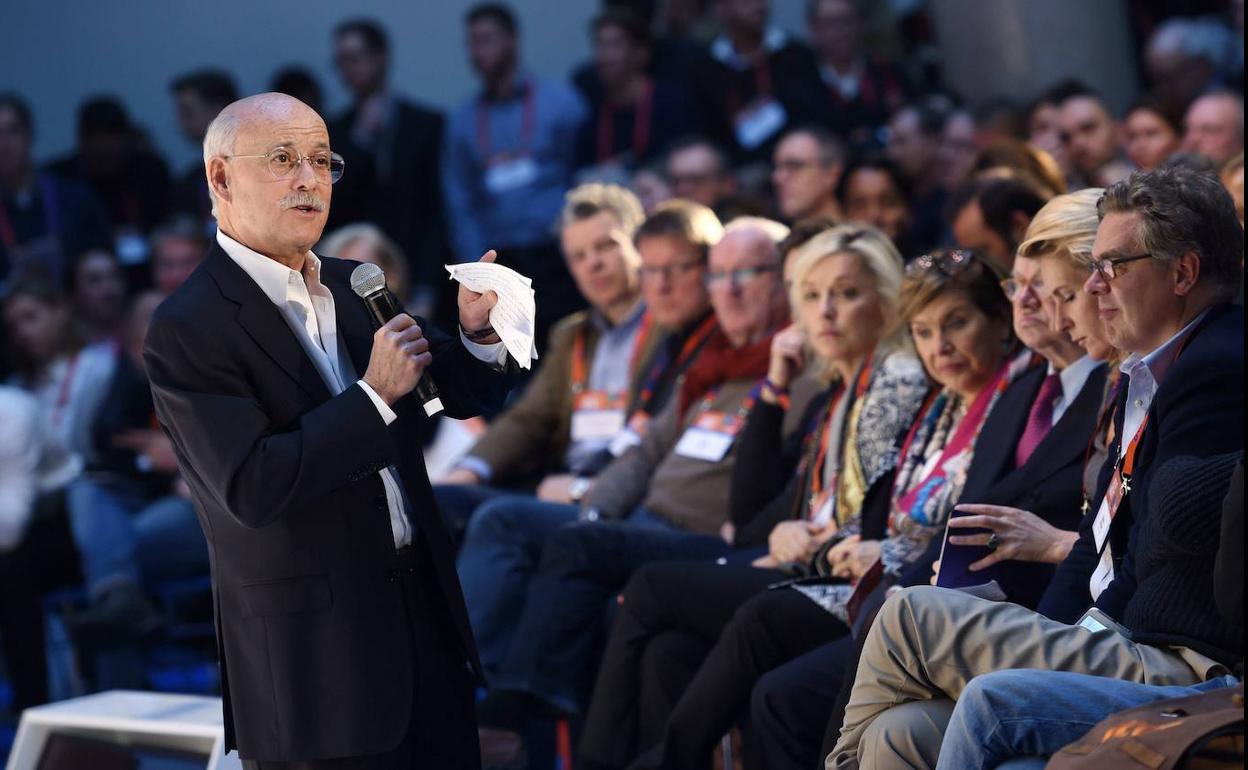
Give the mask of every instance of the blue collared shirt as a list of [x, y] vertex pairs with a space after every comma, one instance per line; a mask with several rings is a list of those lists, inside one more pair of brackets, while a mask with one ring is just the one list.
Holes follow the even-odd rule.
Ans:
[[[443, 185], [456, 261], [475, 261], [490, 247], [539, 245], [554, 240], [554, 226], [573, 176], [578, 128], [587, 115], [587, 109], [579, 95], [567, 84], [521, 75], [513, 96], [494, 102], [480, 94], [459, 107], [449, 118], [443, 160]], [[487, 188], [486, 179], [488, 167], [501, 158], [520, 158], [531, 157], [536, 170], [531, 179], [521, 185], [500, 191]], [[530, 104], [532, 127], [527, 133], [525, 128]]]

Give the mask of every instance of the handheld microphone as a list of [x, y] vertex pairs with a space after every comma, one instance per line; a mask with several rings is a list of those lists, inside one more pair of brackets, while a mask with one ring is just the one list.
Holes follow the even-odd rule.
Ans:
[[[351, 288], [364, 302], [379, 325], [383, 325], [403, 311], [394, 295], [387, 289], [384, 272], [376, 264], [362, 263], [354, 269], [350, 278]], [[431, 417], [443, 411], [443, 405], [440, 400], [436, 386], [430, 377], [422, 375], [415, 388], [415, 394], [422, 404], [426, 414]]]

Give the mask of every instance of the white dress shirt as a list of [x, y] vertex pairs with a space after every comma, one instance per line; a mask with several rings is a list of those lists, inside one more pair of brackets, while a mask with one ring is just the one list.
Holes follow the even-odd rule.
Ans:
[[[1052, 424], [1056, 425], [1070, 406], [1079, 395], [1091, 374], [1104, 363], [1085, 355], [1058, 373], [1062, 392], [1054, 403], [1052, 418]], [[1049, 374], [1053, 373], [1054, 369], [1050, 363]]]
[[[332, 395], [340, 394], [356, 376], [349, 358], [339, 343], [333, 294], [320, 281], [320, 259], [309, 250], [306, 256], [302, 272], [298, 272], [237, 242], [219, 229], [216, 239], [226, 254], [251, 277], [276, 307], [313, 363]], [[386, 494], [395, 549], [412, 543], [412, 524], [405, 513], [406, 502], [396, 467], [390, 466], [379, 471]], [[398, 418], [392, 408], [362, 379], [354, 380], [373, 402], [387, 426]], [[473, 345], [463, 340], [472, 354], [487, 363], [496, 364], [500, 361], [499, 351], [504, 345]]]

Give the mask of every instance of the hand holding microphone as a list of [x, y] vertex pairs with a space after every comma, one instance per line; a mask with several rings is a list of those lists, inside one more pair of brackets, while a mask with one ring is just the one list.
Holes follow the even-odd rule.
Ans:
[[423, 331], [413, 318], [402, 311], [394, 297], [386, 287], [384, 272], [375, 265], [366, 263], [358, 266], [352, 273], [351, 284], [353, 291], [361, 297], [380, 326], [374, 333], [373, 346], [367, 370], [362, 378], [387, 404], [392, 405], [400, 398], [415, 390], [429, 417], [438, 414], [443, 408], [432, 380], [421, 378], [433, 359]]

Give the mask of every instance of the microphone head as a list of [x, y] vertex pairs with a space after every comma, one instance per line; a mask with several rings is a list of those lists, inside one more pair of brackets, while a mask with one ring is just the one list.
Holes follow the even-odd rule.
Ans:
[[386, 281], [384, 272], [379, 266], [369, 263], [362, 263], [355, 268], [350, 277], [351, 289], [362, 298], [366, 297], [373, 293], [386, 287]]

